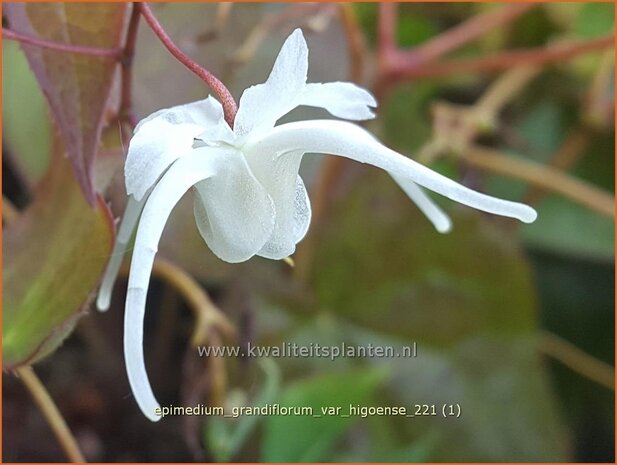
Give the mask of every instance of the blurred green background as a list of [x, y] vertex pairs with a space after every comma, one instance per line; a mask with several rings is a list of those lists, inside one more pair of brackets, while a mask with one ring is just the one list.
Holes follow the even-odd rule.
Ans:
[[[227, 379], [222, 398], [226, 406], [272, 404], [307, 406], [412, 406], [416, 404], [461, 404], [461, 418], [421, 417], [319, 418], [282, 416], [226, 418], [170, 417], [153, 425], [139, 413], [126, 381], [121, 350], [124, 282], [118, 283], [112, 310], [102, 315], [90, 309], [58, 351], [35, 366], [90, 461], [390, 461], [394, 462], [537, 461], [614, 462], [614, 391], [564, 365], [579, 353], [563, 340], [605, 364], [614, 365], [614, 219], [556, 193], [534, 191], [527, 182], [473, 167], [451, 147], [430, 160], [431, 167], [473, 188], [508, 199], [533, 202], [540, 216], [533, 225], [520, 225], [468, 209], [441, 198], [435, 198], [453, 218], [454, 230], [440, 236], [385, 173], [347, 162], [327, 189], [327, 204], [296, 254], [296, 268], [259, 258], [238, 266], [222, 263], [211, 254], [195, 229], [190, 198], [178, 205], [166, 228], [159, 252], [198, 280], [238, 329], [241, 341], [265, 345], [291, 343], [407, 345], [417, 341], [418, 357], [413, 359], [309, 359], [223, 360], [223, 366], [200, 358], [188, 343], [194, 319], [180, 296], [161, 280], [154, 279], [149, 296], [146, 326], [146, 357], [153, 385], [164, 406], [212, 401], [212, 379]], [[476, 143], [543, 166], [579, 135], [583, 141], [567, 174], [610, 193], [614, 193], [613, 49], [542, 67], [502, 108], [493, 127], [478, 131]], [[300, 7], [283, 4], [234, 4], [222, 29], [212, 38], [222, 8], [216, 4], [156, 4], [153, 9], [177, 44], [197, 61], [222, 78], [237, 99], [247, 86], [264, 81], [284, 39], [294, 27], [303, 27], [310, 51], [309, 82], [348, 80], [350, 64], [345, 31], [336, 4], [303, 10], [288, 18], [281, 12]], [[3, 43], [3, 195], [22, 210], [35, 200], [35, 187], [50, 167], [53, 128], [47, 105], [19, 45], [6, 39]], [[402, 80], [383, 93], [376, 119], [367, 126], [389, 146], [415, 159], [434, 135], [432, 110], [437, 102], [471, 107], [504, 71]], [[563, 41], [591, 40], [614, 31], [612, 3], [553, 3], [539, 5], [506, 26], [495, 28], [451, 54], [449, 58], [479, 57], [514, 48], [543, 47]], [[158, 109], [203, 98], [209, 91], [172, 58], [143, 23], [139, 31], [134, 69], [135, 113], [141, 118]], [[3, 375], [3, 460], [8, 461], [63, 461], [63, 455], [21, 384], [8, 372]], [[400, 47], [413, 47], [474, 16], [505, 5], [462, 3], [400, 4], [397, 37]], [[362, 85], [372, 88], [377, 70], [377, 4], [366, 3], [349, 6], [364, 36]], [[125, 201], [120, 159], [100, 157], [95, 171], [99, 180], [115, 173], [105, 195], [118, 217]], [[280, 15], [246, 62], [233, 64], [231, 59], [257, 25]], [[313, 199], [324, 169], [324, 157], [307, 155], [301, 171]], [[284, 121], [326, 116], [318, 110], [297, 109]], [[605, 111], [589, 114], [590, 94]], [[602, 72], [610, 77], [597, 92], [592, 89]], [[117, 137], [118, 128], [111, 124], [104, 137]]]

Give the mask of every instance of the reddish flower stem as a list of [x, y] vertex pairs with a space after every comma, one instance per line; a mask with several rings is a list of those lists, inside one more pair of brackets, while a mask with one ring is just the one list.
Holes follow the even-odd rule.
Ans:
[[176, 46], [158, 21], [147, 3], [143, 2], [137, 4], [142, 15], [150, 27], [173, 56], [206, 83], [214, 92], [219, 98], [222, 104], [226, 122], [233, 128], [234, 119], [237, 112], [237, 105], [232, 95], [223, 83], [211, 73], [197, 64]]
[[390, 82], [408, 78], [420, 78], [445, 76], [463, 73], [496, 71], [521, 66], [537, 66], [574, 58], [580, 55], [612, 46], [614, 42], [614, 36], [610, 35], [585, 42], [549, 46], [545, 48], [513, 50], [475, 59], [459, 60], [454, 60], [432, 63], [427, 63], [419, 67], [408, 67], [403, 63], [393, 64], [389, 72]]
[[101, 48], [85, 46], [80, 46], [49, 41], [33, 37], [3, 28], [2, 29], [2, 37], [8, 39], [15, 40], [24, 44], [36, 46], [58, 51], [92, 56], [96, 57], [116, 59], [122, 55], [122, 48]]

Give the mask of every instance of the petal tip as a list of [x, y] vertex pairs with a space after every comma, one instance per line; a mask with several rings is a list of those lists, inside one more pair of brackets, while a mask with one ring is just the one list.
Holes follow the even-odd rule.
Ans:
[[151, 421], [153, 422], [157, 422], [161, 420], [162, 416], [163, 416], [162, 413], [158, 413], [156, 412], [161, 412], [161, 406], [157, 404], [155, 408], [153, 409], [152, 413], [149, 413], [144, 411], [145, 416]]
[[536, 210], [531, 207], [524, 205], [524, 209], [521, 213], [520, 220], [525, 223], [533, 223], [537, 219], [538, 215]]
[[110, 297], [109, 293], [106, 293], [100, 292], [98, 296], [97, 297], [96, 303], [96, 307], [99, 312], [105, 312], [109, 309], [110, 305]]
[[447, 221], [435, 225], [437, 231], [442, 234], [446, 234], [451, 232], [452, 230], [452, 223], [448, 218]]
[[290, 50], [293, 50], [290, 47], [294, 46], [299, 48], [299, 50], [308, 50], [307, 43], [301, 28], [296, 28], [287, 38], [284, 43], [280, 51], [279, 50], [279, 55], [282, 53], [289, 53]]
[[302, 29], [298, 27], [293, 30], [289, 37], [297, 37], [298, 35], [304, 38], [303, 34]]

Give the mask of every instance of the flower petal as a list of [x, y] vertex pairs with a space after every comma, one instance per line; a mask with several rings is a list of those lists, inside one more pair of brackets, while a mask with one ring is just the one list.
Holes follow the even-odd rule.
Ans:
[[198, 140], [202, 141], [205, 145], [216, 146], [222, 143], [229, 145], [234, 145], [236, 139], [235, 135], [225, 120], [222, 117], [216, 125], [210, 125], [196, 137]]
[[300, 176], [297, 176], [296, 181], [296, 185], [294, 201], [292, 228], [292, 235], [293, 239], [296, 244], [302, 240], [308, 231], [312, 214], [310, 200], [304, 183]]
[[274, 195], [276, 199], [275, 203], [277, 212], [276, 217], [276, 223], [272, 235], [257, 254], [262, 257], [271, 259], [278, 260], [291, 256], [295, 252], [296, 244], [302, 240], [306, 234], [310, 225], [311, 215], [311, 210], [310, 201], [302, 179], [297, 175], [295, 183], [290, 195], [288, 188], [278, 190]]
[[223, 116], [222, 105], [215, 99], [209, 96], [207, 99], [158, 111], [147, 117], [136, 126], [135, 133], [130, 142], [125, 167], [125, 180], [127, 193], [134, 196], [136, 200], [140, 201], [147, 191], [173, 162], [184, 154], [190, 151], [193, 145], [193, 140], [208, 127], [218, 125]]
[[151, 390], [146, 371], [143, 352], [143, 323], [147, 293], [152, 268], [159, 241], [168, 217], [176, 204], [188, 189], [199, 181], [216, 175], [219, 168], [231, 152], [213, 148], [199, 148], [175, 162], [156, 185], [145, 204], [138, 227], [130, 270], [125, 314], [124, 349], [128, 378], [136, 400], [143, 413], [154, 422], [161, 418], [154, 413], [159, 406]]
[[524, 204], [499, 199], [471, 190], [392, 150], [379, 143], [370, 133], [351, 123], [333, 120], [314, 120], [286, 124], [276, 127], [261, 139], [253, 138], [243, 148], [248, 157], [253, 153], [273, 153], [279, 156], [294, 153], [299, 150], [337, 155], [379, 167], [401, 179], [407, 179], [456, 201], [480, 210], [504, 216], [516, 218], [527, 223], [533, 222], [538, 217], [534, 209]]
[[436, 204], [433, 201], [415, 182], [402, 178], [397, 175], [390, 175], [401, 188], [425, 215], [434, 226], [439, 233], [446, 233], [450, 231], [452, 227], [451, 221], [447, 214]]
[[195, 184], [197, 194], [194, 198], [194, 213], [199, 232], [214, 254], [223, 260], [232, 263], [242, 262], [255, 255], [272, 235], [275, 219], [275, 207], [267, 191], [253, 175], [243, 155], [238, 152], [234, 156], [225, 160], [225, 166], [219, 175]]
[[278, 119], [296, 107], [296, 98], [304, 89], [306, 83], [308, 67], [308, 48], [302, 33], [300, 29], [296, 29], [286, 40], [282, 47], [276, 60], [270, 75], [265, 83], [253, 86], [244, 91], [239, 102], [239, 107], [234, 124], [234, 133], [241, 137], [246, 136], [250, 133], [262, 131], [272, 128]]
[[276, 222], [271, 236], [259, 252], [259, 256], [272, 259], [283, 259], [294, 253], [296, 244], [302, 239], [307, 232], [311, 217], [311, 210], [310, 205], [304, 184], [297, 174], [304, 151], [297, 151], [284, 157], [270, 156], [263, 153], [247, 154], [247, 161], [254, 175], [267, 190], [274, 203], [276, 214]]
[[129, 242], [148, 196], [147, 193], [139, 202], [131, 195], [129, 196], [125, 211], [118, 230], [113, 250], [103, 276], [96, 303], [98, 310], [103, 312], [109, 309], [112, 291]]
[[340, 118], [352, 120], [367, 120], [376, 117], [370, 107], [377, 107], [377, 102], [370, 92], [349, 82], [333, 82], [331, 83], [319, 83], [307, 84], [304, 91], [300, 95], [297, 100], [297, 105], [303, 105], [323, 108], [333, 115]]

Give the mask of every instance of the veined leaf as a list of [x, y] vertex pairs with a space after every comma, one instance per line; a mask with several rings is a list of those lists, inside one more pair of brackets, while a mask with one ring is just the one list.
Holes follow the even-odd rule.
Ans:
[[[96, 199], [93, 181], [92, 167], [103, 124], [103, 119], [112, 84], [117, 61], [113, 58], [70, 53], [23, 44], [23, 49], [51, 108], [54, 118], [61, 132], [78, 182], [88, 202], [94, 207]], [[121, 44], [127, 7], [127, 3], [13, 3], [4, 7], [12, 30], [30, 36], [54, 42], [91, 47], [116, 48]]]

